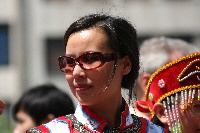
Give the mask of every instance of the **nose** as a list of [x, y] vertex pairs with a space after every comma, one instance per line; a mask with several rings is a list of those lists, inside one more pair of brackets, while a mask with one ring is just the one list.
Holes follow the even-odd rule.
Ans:
[[86, 75], [86, 74], [83, 68], [82, 69], [78, 63], [76, 63], [76, 65], [74, 67], [73, 74], [74, 78], [83, 77], [87, 76]]

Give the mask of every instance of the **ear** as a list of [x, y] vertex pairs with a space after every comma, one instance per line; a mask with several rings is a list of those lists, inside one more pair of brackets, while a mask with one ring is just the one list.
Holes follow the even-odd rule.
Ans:
[[43, 124], [47, 123], [54, 119], [55, 119], [55, 115], [51, 114], [48, 114], [46, 118], [42, 123]]
[[126, 57], [123, 57], [123, 66], [122, 71], [123, 75], [124, 75], [128, 74], [131, 70], [132, 66], [131, 62], [128, 56], [124, 56]]
[[162, 103], [157, 103], [159, 102], [155, 103], [153, 107], [153, 111], [157, 117], [163, 124], [167, 124], [167, 120], [166, 116], [164, 112], [165, 109]]
[[150, 73], [144, 73], [142, 74], [141, 75], [139, 81], [139, 83], [138, 83], [143, 92], [147, 91], [146, 90], [146, 87], [148, 83], [148, 81], [151, 75]]

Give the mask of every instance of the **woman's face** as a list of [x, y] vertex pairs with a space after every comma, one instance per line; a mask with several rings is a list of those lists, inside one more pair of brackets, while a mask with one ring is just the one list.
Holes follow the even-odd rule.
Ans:
[[[117, 68], [115, 72], [115, 75], [112, 81], [112, 82], [106, 90], [107, 91], [103, 91], [105, 83], [106, 85], [107, 83], [110, 75], [113, 70], [114, 66], [114, 61], [108, 62], [107, 62], [102, 66], [98, 68], [91, 70], [85, 70], [83, 69], [78, 65], [75, 66], [73, 72], [70, 74], [66, 74], [66, 78], [73, 94], [78, 100], [81, 104], [86, 105], [93, 105], [98, 103], [99, 102], [112, 99], [120, 99], [121, 101], [121, 82], [123, 74], [120, 70], [122, 69], [122, 59], [117, 60]], [[99, 28], [91, 28], [93, 29], [89, 29], [74, 33], [69, 37], [66, 48], [66, 55], [69, 55], [75, 58], [76, 58], [88, 51], [98, 52], [105, 53], [113, 53], [113, 52], [110, 47], [109, 47], [107, 34], [101, 29]]]
[[25, 112], [23, 110], [19, 110], [16, 114], [17, 122], [15, 127], [13, 133], [25, 133], [27, 130], [36, 126], [36, 124], [32, 118]]

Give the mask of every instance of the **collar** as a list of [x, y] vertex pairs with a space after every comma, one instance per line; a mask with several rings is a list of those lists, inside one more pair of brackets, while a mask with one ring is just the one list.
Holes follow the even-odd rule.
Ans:
[[[79, 103], [77, 107], [74, 115], [77, 119], [80, 122], [87, 128], [94, 131], [101, 132], [102, 132], [105, 127], [107, 127], [107, 121], [102, 118], [98, 116], [93, 112], [86, 106]], [[118, 127], [121, 131], [128, 127], [130, 127], [133, 123], [133, 119], [129, 111], [129, 109], [128, 104], [124, 101], [126, 100], [122, 99], [123, 100], [122, 104], [124, 108], [124, 111], [122, 111], [121, 116], [121, 123], [119, 127]]]

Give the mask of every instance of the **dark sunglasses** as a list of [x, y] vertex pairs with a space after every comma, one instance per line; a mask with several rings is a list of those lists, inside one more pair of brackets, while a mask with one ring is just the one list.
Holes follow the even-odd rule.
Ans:
[[[100, 52], [87, 52], [81, 55], [77, 58], [75, 58], [71, 56], [61, 56], [58, 58], [60, 69], [63, 72], [68, 73], [72, 73], [75, 66], [78, 64], [82, 69], [87, 70], [95, 69], [102, 66], [103, 65], [107, 62], [114, 61], [115, 59], [115, 54], [113, 53], [107, 53], [103, 54]], [[117, 57], [117, 59], [119, 58], [121, 57]]]

